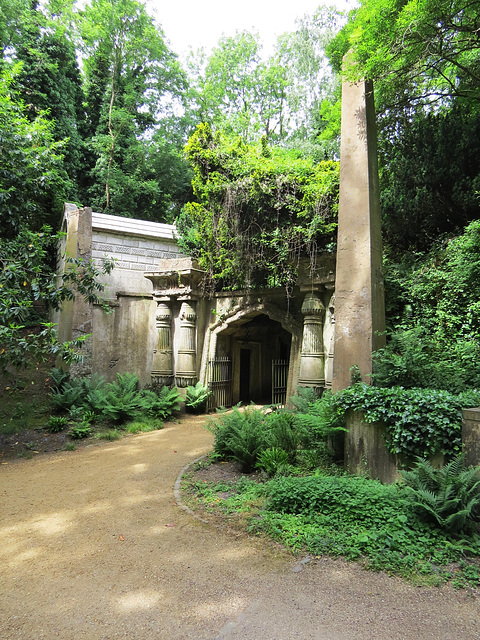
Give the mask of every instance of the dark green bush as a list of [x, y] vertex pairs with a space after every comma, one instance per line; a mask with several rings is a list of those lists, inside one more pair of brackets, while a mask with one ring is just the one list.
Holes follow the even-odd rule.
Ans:
[[50, 416], [45, 428], [49, 433], [56, 433], [60, 432], [64, 430], [68, 424], [68, 419], [63, 416]]
[[167, 419], [171, 417], [173, 413], [180, 410], [180, 396], [176, 387], [170, 389], [169, 387], [164, 386], [157, 391], [147, 390], [143, 390], [143, 401], [146, 408], [146, 414], [150, 417], [155, 418], [160, 417], [163, 419]]
[[270, 477], [280, 474], [285, 470], [288, 469], [289, 463], [289, 458], [288, 454], [285, 450], [275, 447], [271, 447], [266, 449], [259, 454], [256, 467], [267, 474]]
[[323, 476], [291, 477], [280, 478], [270, 482], [268, 488], [268, 509], [280, 513], [301, 514], [321, 514], [325, 516], [335, 514], [343, 517], [346, 511], [350, 520], [354, 519], [358, 523], [387, 522], [389, 518], [396, 517], [398, 513], [404, 509], [404, 497], [395, 485], [384, 485], [378, 481], [362, 477], [330, 476]]
[[221, 459], [232, 459], [238, 461], [242, 466], [242, 470], [246, 473], [250, 473], [254, 468], [259, 454], [268, 447], [268, 439], [265, 424], [265, 415], [262, 410], [252, 407], [247, 407], [241, 411], [238, 406], [227, 412], [219, 412], [216, 418], [209, 421], [207, 428], [214, 436], [214, 455]]

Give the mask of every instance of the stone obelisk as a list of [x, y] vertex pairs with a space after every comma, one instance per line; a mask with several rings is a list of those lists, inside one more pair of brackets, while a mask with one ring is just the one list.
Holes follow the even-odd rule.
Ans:
[[339, 204], [337, 258], [335, 290], [335, 334], [332, 390], [336, 391], [350, 386], [352, 369], [359, 370], [362, 380], [369, 383], [372, 370], [372, 352], [384, 345], [385, 319], [384, 294], [382, 270], [381, 222], [373, 87], [371, 82], [343, 82], [342, 93], [340, 171], [340, 197]]

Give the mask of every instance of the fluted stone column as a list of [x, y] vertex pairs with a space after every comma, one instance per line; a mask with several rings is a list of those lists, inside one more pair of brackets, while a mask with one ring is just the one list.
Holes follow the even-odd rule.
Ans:
[[151, 374], [152, 382], [161, 385], [171, 385], [173, 381], [173, 361], [172, 338], [171, 328], [172, 314], [169, 305], [165, 302], [158, 302], [156, 314], [156, 329], [157, 335], [156, 348], [154, 349]]
[[184, 301], [181, 306], [180, 313], [180, 337], [176, 365], [176, 385], [179, 387], [185, 387], [196, 384], [196, 313], [193, 301]]
[[304, 324], [299, 377], [298, 383], [300, 386], [320, 388], [325, 386], [323, 331], [323, 324], [325, 313], [325, 308], [317, 294], [312, 292], [306, 294], [301, 310], [304, 317]]

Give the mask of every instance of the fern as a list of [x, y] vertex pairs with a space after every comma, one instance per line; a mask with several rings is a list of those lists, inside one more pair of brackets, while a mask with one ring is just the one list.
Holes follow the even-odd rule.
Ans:
[[461, 454], [452, 459], [449, 463], [439, 469], [435, 468], [427, 461], [419, 459], [414, 469], [402, 474], [409, 493], [412, 506], [423, 519], [436, 523], [440, 528], [451, 533], [460, 533], [466, 531], [471, 531], [480, 520], [480, 467], [465, 467], [465, 455]]
[[186, 397], [185, 404], [187, 408], [194, 412], [200, 412], [205, 409], [207, 399], [211, 395], [211, 391], [206, 387], [199, 382], [194, 386], [186, 386]]

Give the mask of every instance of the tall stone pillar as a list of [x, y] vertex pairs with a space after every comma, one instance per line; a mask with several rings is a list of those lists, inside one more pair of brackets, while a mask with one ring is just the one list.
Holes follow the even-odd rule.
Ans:
[[179, 346], [177, 354], [176, 369], [175, 377], [177, 386], [181, 388], [196, 384], [196, 313], [193, 301], [184, 301], [181, 306], [180, 313], [180, 335]]
[[335, 351], [332, 388], [335, 392], [350, 385], [352, 367], [357, 366], [364, 381], [369, 383], [369, 375], [372, 371], [372, 352], [384, 345], [385, 317], [382, 265], [381, 225], [374, 103], [372, 82], [349, 83], [344, 81], [342, 90], [341, 146], [340, 155], [340, 194], [338, 224], [337, 260], [335, 287]]
[[324, 365], [323, 322], [326, 309], [316, 293], [311, 292], [306, 294], [301, 310], [304, 317], [304, 323], [299, 376], [298, 382], [299, 386], [319, 388], [323, 388], [325, 384]]
[[172, 337], [171, 329], [172, 315], [169, 305], [165, 302], [160, 301], [157, 306], [156, 315], [156, 345], [153, 355], [151, 376], [153, 384], [164, 385], [170, 386], [173, 382], [173, 360]]

